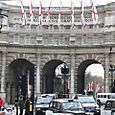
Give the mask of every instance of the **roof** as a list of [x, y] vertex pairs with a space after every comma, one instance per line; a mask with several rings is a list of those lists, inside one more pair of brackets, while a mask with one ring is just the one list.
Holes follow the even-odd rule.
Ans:
[[80, 102], [78, 100], [69, 98], [63, 98], [59, 99], [54, 99], [53, 101], [62, 103], [63, 102], [68, 102], [75, 101]]
[[97, 93], [97, 95], [115, 95], [115, 93]]
[[115, 99], [109, 99], [106, 101], [115, 101]]

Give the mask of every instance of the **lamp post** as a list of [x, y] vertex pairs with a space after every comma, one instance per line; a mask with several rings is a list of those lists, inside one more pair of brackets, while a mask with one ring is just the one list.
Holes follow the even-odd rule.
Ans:
[[109, 70], [111, 73], [111, 92], [115, 92], [114, 90], [115, 86], [113, 76], [113, 72], [115, 71], [115, 67], [114, 69], [113, 65], [110, 64], [110, 69]]
[[4, 17], [8, 17], [8, 16], [2, 13], [2, 9], [0, 9], [0, 32], [1, 34], [1, 30], [3, 26], [2, 23], [3, 23], [3, 19]]
[[64, 67], [61, 67], [61, 73], [63, 74], [64, 84], [64, 97], [67, 97], [65, 96], [66, 94], [66, 83], [67, 75], [69, 72], [69, 68], [67, 68], [67, 67], [64, 63]]

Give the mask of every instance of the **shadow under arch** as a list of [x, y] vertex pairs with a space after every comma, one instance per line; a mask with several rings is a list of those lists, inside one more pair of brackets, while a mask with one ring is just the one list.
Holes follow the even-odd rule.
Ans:
[[[56, 86], [55, 86], [57, 81], [60, 81], [60, 79], [56, 78], [55, 72], [56, 66], [57, 68], [60, 64], [65, 63], [63, 61], [59, 60], [52, 60], [48, 62], [47, 62], [43, 68], [42, 73], [42, 93], [57, 93], [57, 91]], [[58, 86], [61, 87], [59, 82]]]
[[[6, 101], [9, 103], [14, 103], [14, 100], [17, 95], [19, 95], [17, 96], [23, 95], [24, 99], [25, 98], [29, 95], [28, 92], [28, 87], [33, 86], [34, 74], [34, 64], [25, 59], [17, 59], [13, 61], [8, 65], [8, 74], [6, 78], [6, 87], [9, 87], [6, 90], [7, 94], [6, 95]], [[10, 97], [9, 95], [10, 93]]]
[[85, 86], [84, 87], [85, 81], [85, 71], [89, 65], [94, 64], [100, 64], [98, 61], [94, 60], [87, 60], [83, 61], [79, 66], [78, 69], [77, 82], [77, 93], [80, 94], [84, 94], [84, 90]]

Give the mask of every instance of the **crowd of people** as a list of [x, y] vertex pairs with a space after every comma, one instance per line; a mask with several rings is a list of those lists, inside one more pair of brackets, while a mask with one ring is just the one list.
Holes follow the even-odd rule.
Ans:
[[[15, 104], [16, 108], [19, 108], [20, 112], [19, 110], [19, 115], [32, 115], [32, 102], [30, 98], [28, 98], [24, 99], [23, 96], [20, 96], [18, 102], [16, 99]], [[24, 111], [25, 108], [25, 113]]]
[[[32, 109], [32, 102], [30, 98], [28, 98], [24, 99], [23, 96], [20, 96], [17, 101], [17, 97], [16, 99], [14, 103], [14, 104], [16, 108], [16, 113], [18, 108], [19, 111], [18, 112], [18, 115], [32, 115], [33, 110]], [[2, 111], [2, 107], [4, 107], [4, 101], [2, 97], [0, 97], [0, 111]], [[1, 114], [0, 113], [0, 115], [1, 115]]]

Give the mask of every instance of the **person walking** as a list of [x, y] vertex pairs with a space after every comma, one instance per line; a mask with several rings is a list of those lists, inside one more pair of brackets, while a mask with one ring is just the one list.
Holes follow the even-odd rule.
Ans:
[[29, 109], [30, 101], [28, 97], [25, 102], [25, 115], [29, 115]]
[[19, 115], [23, 115], [24, 105], [24, 100], [22, 96], [21, 96], [19, 101], [19, 105], [20, 113]]
[[25, 115], [32, 115], [32, 103], [30, 99], [31, 98], [27, 98], [25, 102]]

